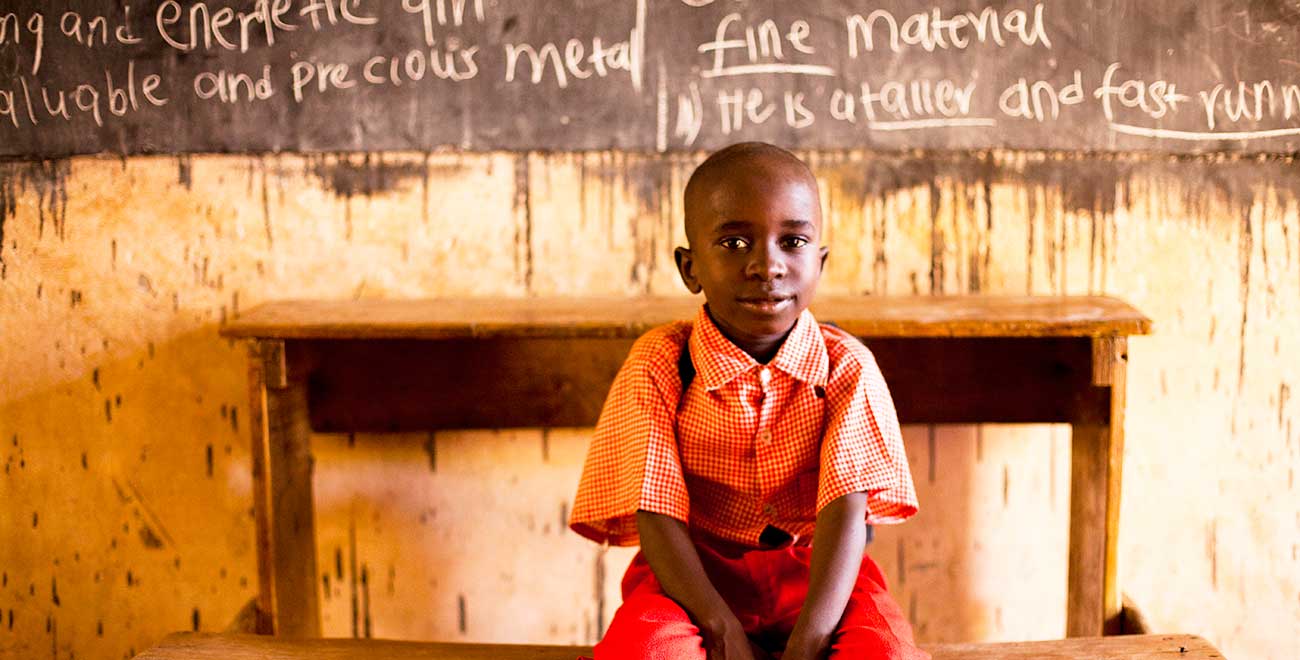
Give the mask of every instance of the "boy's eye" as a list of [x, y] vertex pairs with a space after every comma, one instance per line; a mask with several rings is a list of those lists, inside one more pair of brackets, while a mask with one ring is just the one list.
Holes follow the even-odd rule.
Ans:
[[792, 236], [784, 239], [783, 243], [786, 248], [799, 248], [804, 247], [809, 244], [808, 239], [800, 236]]
[[737, 237], [727, 237], [719, 240], [719, 245], [730, 250], [744, 249], [748, 244], [747, 240]]

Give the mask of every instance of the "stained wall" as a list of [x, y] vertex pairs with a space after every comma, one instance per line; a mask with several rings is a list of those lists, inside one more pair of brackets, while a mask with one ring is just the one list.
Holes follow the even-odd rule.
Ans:
[[[222, 630], [256, 590], [244, 350], [216, 335], [220, 323], [265, 300], [290, 297], [393, 298], [424, 296], [684, 295], [671, 262], [671, 247], [682, 242], [680, 191], [696, 157], [617, 154], [406, 154], [144, 157], [0, 164], [0, 621], [0, 657], [127, 658], [174, 630]], [[1119, 579], [1156, 630], [1202, 633], [1233, 658], [1300, 658], [1300, 431], [1294, 423], [1300, 408], [1300, 175], [1292, 159], [1164, 158], [1060, 154], [886, 154], [808, 153], [821, 183], [831, 257], [821, 291], [842, 294], [1104, 293], [1125, 298], [1154, 319], [1154, 335], [1132, 339]], [[631, 551], [588, 544], [563, 527], [590, 430], [529, 429], [314, 437], [320, 590], [328, 635], [587, 644], [598, 637], [618, 604], [618, 582]], [[1053, 638], [1063, 634], [1069, 471], [1069, 427], [908, 426], [905, 436], [923, 511], [900, 528], [882, 529], [871, 549], [923, 641]]]

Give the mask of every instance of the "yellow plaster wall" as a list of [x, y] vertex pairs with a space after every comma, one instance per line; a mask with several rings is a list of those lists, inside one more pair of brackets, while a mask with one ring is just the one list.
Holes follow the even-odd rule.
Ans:
[[[244, 352], [215, 334], [220, 321], [271, 298], [680, 293], [669, 250], [680, 241], [680, 189], [696, 157], [593, 154], [430, 154], [94, 159], [0, 166], [0, 657], [127, 658], [173, 630], [221, 630], [255, 590]], [[1300, 377], [1300, 177], [1292, 160], [1111, 158], [1045, 154], [887, 155], [854, 152], [808, 154], [821, 180], [831, 255], [823, 293], [1108, 293], [1128, 299], [1155, 320], [1154, 336], [1132, 339], [1120, 580], [1158, 630], [1203, 633], [1233, 658], [1300, 658], [1300, 430], [1295, 428]], [[327, 633], [412, 639], [592, 642], [618, 606], [618, 580], [631, 552], [586, 544], [562, 526], [588, 439], [582, 428], [315, 437], [320, 584]], [[1069, 472], [1068, 427], [918, 427], [904, 429], [923, 512], [902, 528], [881, 530], [872, 549], [923, 640], [1028, 639], [1062, 635]]]

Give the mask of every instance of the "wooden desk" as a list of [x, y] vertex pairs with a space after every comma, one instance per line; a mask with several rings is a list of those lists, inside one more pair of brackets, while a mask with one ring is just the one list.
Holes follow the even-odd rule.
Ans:
[[[222, 336], [251, 340], [250, 380], [253, 475], [259, 572], [258, 631], [311, 638], [320, 634], [309, 433], [594, 425], [607, 390], [633, 340], [651, 327], [692, 316], [702, 299], [498, 299], [387, 301], [284, 301], [259, 306], [222, 328]], [[1070, 423], [1073, 429], [1067, 630], [1070, 637], [1119, 632], [1121, 597], [1115, 577], [1122, 453], [1127, 335], [1149, 333], [1150, 321], [1122, 301], [1098, 297], [982, 297], [818, 298], [813, 313], [862, 338], [876, 355], [904, 423]]]
[[[421, 643], [378, 640], [294, 640], [248, 635], [178, 633], [170, 636], [157, 646], [137, 656], [136, 660], [331, 660], [347, 658], [353, 660], [574, 660], [580, 653], [590, 657], [591, 647]], [[923, 647], [938, 660], [1222, 660], [1221, 654], [1203, 638], [1189, 635], [1133, 635], [1129, 636], [1079, 638], [1064, 640], [987, 644], [936, 644]]]

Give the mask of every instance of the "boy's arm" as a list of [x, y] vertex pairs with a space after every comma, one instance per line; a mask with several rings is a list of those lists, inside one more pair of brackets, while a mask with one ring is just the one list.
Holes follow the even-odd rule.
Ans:
[[827, 504], [817, 516], [814, 534], [808, 595], [788, 641], [783, 660], [801, 660], [823, 657], [829, 647], [831, 638], [844, 613], [861, 565], [866, 542], [866, 494], [859, 492], [847, 494]]
[[753, 656], [748, 639], [738, 620], [708, 578], [684, 523], [669, 516], [645, 511], [637, 511], [637, 525], [641, 540], [642, 552], [664, 592], [684, 608], [701, 630], [709, 660], [752, 660]]

